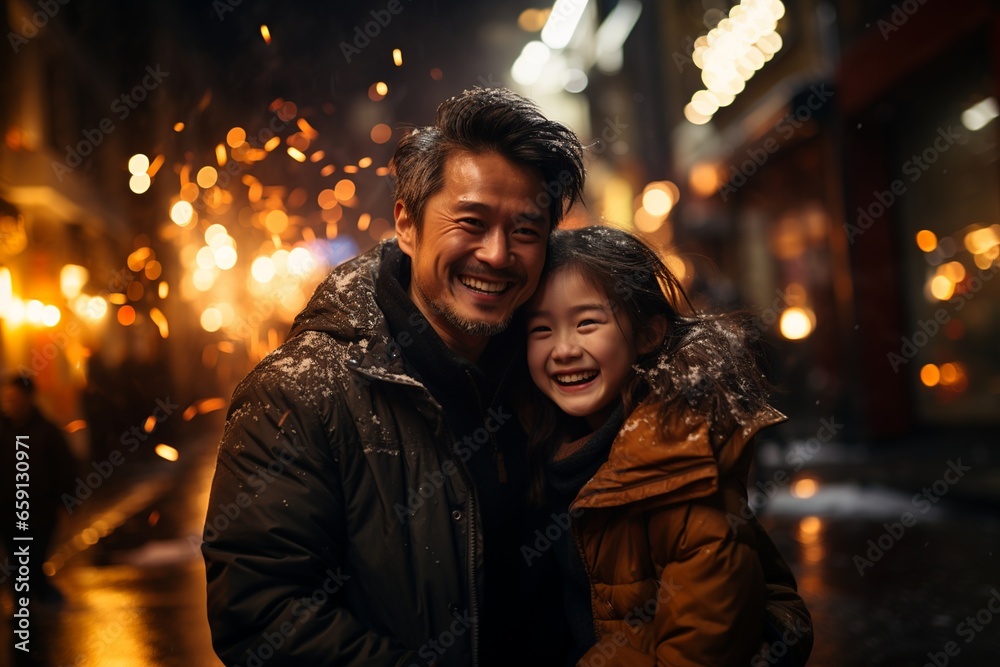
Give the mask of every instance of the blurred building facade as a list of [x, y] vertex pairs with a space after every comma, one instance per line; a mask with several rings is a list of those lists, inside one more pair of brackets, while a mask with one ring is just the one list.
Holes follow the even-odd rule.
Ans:
[[174, 363], [175, 352], [158, 320], [171, 309], [162, 302], [161, 275], [173, 272], [176, 263], [156, 237], [157, 205], [130, 189], [128, 164], [137, 146], [159, 146], [166, 142], [182, 101], [171, 97], [161, 85], [171, 73], [157, 60], [158, 40], [121, 27], [156, 22], [157, 12], [150, 7], [105, 6], [103, 11], [63, 2], [38, 3], [10, 0], [0, 4], [7, 44], [0, 55], [0, 124], [3, 134], [0, 155], [0, 314], [3, 372], [28, 374], [36, 381], [42, 406], [67, 432], [78, 455], [101, 459], [137, 426], [149, 445], [169, 426], [148, 422], [158, 402], [178, 399], [176, 380], [191, 366]]

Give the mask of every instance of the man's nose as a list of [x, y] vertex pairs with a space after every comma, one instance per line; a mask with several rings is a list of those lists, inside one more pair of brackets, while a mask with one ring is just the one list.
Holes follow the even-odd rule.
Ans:
[[513, 265], [513, 256], [510, 250], [509, 241], [502, 227], [496, 226], [487, 232], [476, 254], [476, 258], [482, 262], [494, 268], [505, 268]]

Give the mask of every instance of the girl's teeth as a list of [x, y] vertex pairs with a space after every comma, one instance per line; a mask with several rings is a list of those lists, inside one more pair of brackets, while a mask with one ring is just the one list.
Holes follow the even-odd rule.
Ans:
[[591, 379], [597, 375], [594, 373], [575, 373], [571, 374], [557, 375], [556, 380], [562, 383], [572, 383]]

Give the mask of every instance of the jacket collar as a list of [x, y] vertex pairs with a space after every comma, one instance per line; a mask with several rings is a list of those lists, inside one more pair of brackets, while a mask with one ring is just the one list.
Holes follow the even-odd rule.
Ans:
[[[482, 409], [477, 397], [492, 391], [485, 375], [477, 364], [461, 357], [448, 347], [410, 297], [411, 263], [409, 257], [396, 247], [385, 253], [379, 268], [375, 286], [375, 302], [385, 318], [391, 335], [402, 350], [408, 368], [413, 369], [414, 376], [420, 379], [438, 400], [460, 409], [476, 411]], [[484, 359], [490, 358], [484, 352]]]
[[572, 505], [573, 509], [621, 506], [653, 498], [663, 503], [681, 502], [710, 495], [718, 490], [720, 478], [733, 474], [745, 476], [753, 456], [753, 448], [749, 446], [755, 434], [765, 427], [784, 421], [787, 417], [769, 406], [735, 432], [716, 450], [712, 448], [707, 421], [689, 414], [678, 414], [662, 425], [657, 418], [658, 406], [655, 401], [646, 401], [638, 406], [627, 418], [613, 444], [607, 461], [579, 493]]
[[376, 284], [380, 266], [387, 256], [399, 251], [395, 239], [382, 242], [367, 252], [334, 268], [316, 289], [308, 304], [294, 320], [288, 339], [308, 331], [322, 332], [349, 344], [349, 353], [344, 363], [353, 371], [371, 379], [424, 388], [423, 384], [408, 372], [402, 358], [400, 346], [393, 341], [384, 313], [380, 310], [375, 299]]

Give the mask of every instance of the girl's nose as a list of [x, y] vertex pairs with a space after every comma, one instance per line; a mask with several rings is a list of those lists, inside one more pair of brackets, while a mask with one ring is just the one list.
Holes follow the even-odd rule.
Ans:
[[565, 360], [579, 357], [581, 353], [581, 349], [574, 337], [570, 336], [564, 336], [555, 344], [552, 355], [554, 360]]

